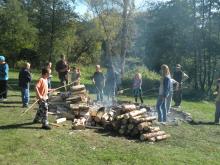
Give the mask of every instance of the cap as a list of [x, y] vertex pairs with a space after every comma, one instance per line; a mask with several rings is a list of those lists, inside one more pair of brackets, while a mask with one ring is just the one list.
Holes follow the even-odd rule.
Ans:
[[5, 61], [5, 57], [4, 56], [0, 56], [0, 61]]

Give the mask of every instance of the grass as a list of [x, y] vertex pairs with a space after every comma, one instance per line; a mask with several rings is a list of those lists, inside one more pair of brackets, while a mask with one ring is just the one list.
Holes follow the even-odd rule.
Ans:
[[[11, 164], [9, 165], [30, 164], [80, 164], [84, 165], [89, 164], [115, 164], [119, 165], [128, 164], [134, 165], [138, 164], [143, 165], [147, 164], [160, 165], [190, 165], [188, 164], [197, 165], [217, 165], [220, 161], [220, 126], [214, 125], [204, 125], [206, 124], [196, 125], [182, 124], [179, 126], [162, 126], [162, 129], [171, 134], [171, 138], [157, 143], [141, 142], [127, 139], [123, 137], [114, 136], [108, 133], [95, 130], [75, 131], [71, 131], [71, 123], [67, 121], [67, 125], [57, 128], [54, 127], [51, 131], [47, 131], [39, 129], [41, 125], [31, 123], [35, 114], [35, 109], [23, 116], [19, 116], [24, 109], [21, 108], [20, 93], [16, 85], [17, 72], [10, 72], [11, 79], [9, 83], [13, 85], [14, 90], [9, 91], [8, 101], [4, 103], [0, 103], [0, 165]], [[192, 114], [195, 120], [208, 121], [213, 121], [214, 115], [214, 103], [201, 101], [199, 102], [183, 101], [182, 109]], [[156, 98], [145, 97], [144, 102], [150, 105], [155, 105]], [[120, 96], [120, 100], [133, 100], [133, 98], [124, 96]], [[31, 95], [31, 101], [34, 102], [34, 93], [32, 90]], [[34, 74], [34, 82], [39, 76], [38, 74]], [[50, 116], [50, 121], [54, 122], [54, 118]], [[58, 85], [57, 79], [54, 75], [54, 79]], [[88, 78], [85, 83], [89, 83]]]

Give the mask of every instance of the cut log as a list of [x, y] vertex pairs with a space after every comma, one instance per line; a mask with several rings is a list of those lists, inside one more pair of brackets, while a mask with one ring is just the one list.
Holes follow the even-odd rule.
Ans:
[[138, 125], [138, 129], [139, 131], [144, 130], [148, 130], [149, 128], [150, 125], [151, 127], [151, 123], [149, 122], [144, 122], [139, 124]]
[[129, 130], [132, 130], [134, 128], [134, 124], [129, 124], [128, 127]]
[[74, 120], [72, 128], [77, 130], [79, 129], [82, 130], [80, 129], [85, 129], [85, 125], [86, 119], [84, 118], [79, 118], [81, 119], [76, 119]]
[[67, 118], [58, 118], [60, 119], [56, 119], [56, 123], [59, 124], [57, 123], [61, 123], [67, 120], [65, 119]]
[[149, 127], [151, 133], [152, 132], [156, 132], [160, 131], [160, 128], [158, 127]]
[[128, 119], [122, 119], [121, 123], [125, 125], [128, 123]]
[[74, 103], [78, 103], [78, 102], [82, 101], [82, 97], [80, 96], [73, 96], [68, 98], [67, 97], [66, 101]]
[[70, 103], [69, 108], [74, 111], [79, 111], [79, 105], [77, 104], [71, 104]]
[[78, 91], [74, 91], [73, 90], [72, 95], [82, 95], [80, 94], [85, 95], [87, 95], [87, 91], [84, 89], [85, 90]]
[[169, 134], [166, 134], [158, 136], [156, 138], [157, 142], [158, 141], [166, 139], [170, 137], [170, 135]]
[[85, 90], [85, 85], [78, 85], [77, 86], [73, 86], [69, 89], [73, 92]]
[[149, 138], [160, 136], [165, 134], [165, 131], [157, 131], [159, 132], [150, 133], [142, 134], [140, 137], [141, 141], [142, 140], [151, 139]]
[[126, 127], [123, 127], [119, 129], [119, 134], [121, 135], [125, 134], [126, 130], [127, 130]]
[[122, 108], [123, 112], [128, 112], [132, 111], [136, 109], [136, 106], [133, 104], [125, 104], [121, 106], [123, 107]]
[[149, 122], [153, 122], [151, 121], [156, 120], [156, 117], [152, 116], [153, 117], [145, 117], [134, 119], [133, 122], [137, 124], [148, 121]]
[[97, 114], [97, 110], [93, 109], [91, 109], [89, 110], [90, 116], [95, 117]]
[[82, 111], [88, 111], [90, 107], [87, 105], [83, 104], [79, 104], [79, 110]]
[[103, 115], [104, 115], [104, 111], [98, 111], [96, 116], [95, 116], [94, 120], [98, 123], [100, 122]]
[[101, 119], [101, 120], [103, 124], [107, 122], [109, 118], [109, 117], [108, 113], [104, 113]]
[[130, 112], [129, 113], [130, 116], [133, 117], [143, 114], [147, 111], [145, 110], [147, 109], [143, 108], [139, 110], [137, 110]]
[[131, 131], [130, 135], [131, 137], [135, 137], [139, 135], [139, 131], [137, 127], [136, 127]]
[[143, 113], [142, 115], [140, 115], [132, 117], [129, 118], [129, 122], [131, 123], [135, 122], [136, 119], [143, 118], [144, 117]]

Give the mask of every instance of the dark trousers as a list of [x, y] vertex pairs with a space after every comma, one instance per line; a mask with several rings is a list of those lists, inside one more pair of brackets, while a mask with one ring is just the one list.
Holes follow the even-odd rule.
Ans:
[[[59, 73], [59, 78], [62, 86], [64, 86], [68, 84], [68, 73], [64, 74], [65, 73]], [[67, 91], [67, 87], [63, 88], [66, 90], [64, 91]]]
[[103, 87], [99, 86], [96, 86], [97, 100], [98, 101], [103, 101], [103, 94], [104, 96], [103, 91]]
[[220, 113], [220, 102], [218, 100], [216, 103], [216, 108], [215, 117], [215, 121], [213, 122], [218, 123], [219, 123]]
[[8, 84], [7, 86], [8, 82], [8, 80], [0, 80], [0, 99], [3, 99], [1, 98], [6, 99], [7, 97], [7, 91], [8, 89], [7, 88]]
[[174, 91], [173, 98], [174, 103], [175, 101], [175, 106], [180, 106], [182, 99], [182, 90], [180, 89], [176, 91]]

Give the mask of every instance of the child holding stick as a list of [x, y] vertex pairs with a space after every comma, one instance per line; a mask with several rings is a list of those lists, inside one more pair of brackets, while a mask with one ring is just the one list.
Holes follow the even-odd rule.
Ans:
[[38, 109], [34, 120], [32, 121], [35, 123], [41, 122], [42, 124], [42, 129], [50, 130], [52, 128], [49, 126], [48, 117], [48, 92], [54, 91], [52, 89], [48, 89], [48, 84], [47, 80], [49, 76], [49, 72], [48, 69], [44, 68], [42, 70], [42, 75], [38, 82], [37, 83], [35, 88], [36, 90], [36, 94], [38, 99], [39, 109]]

